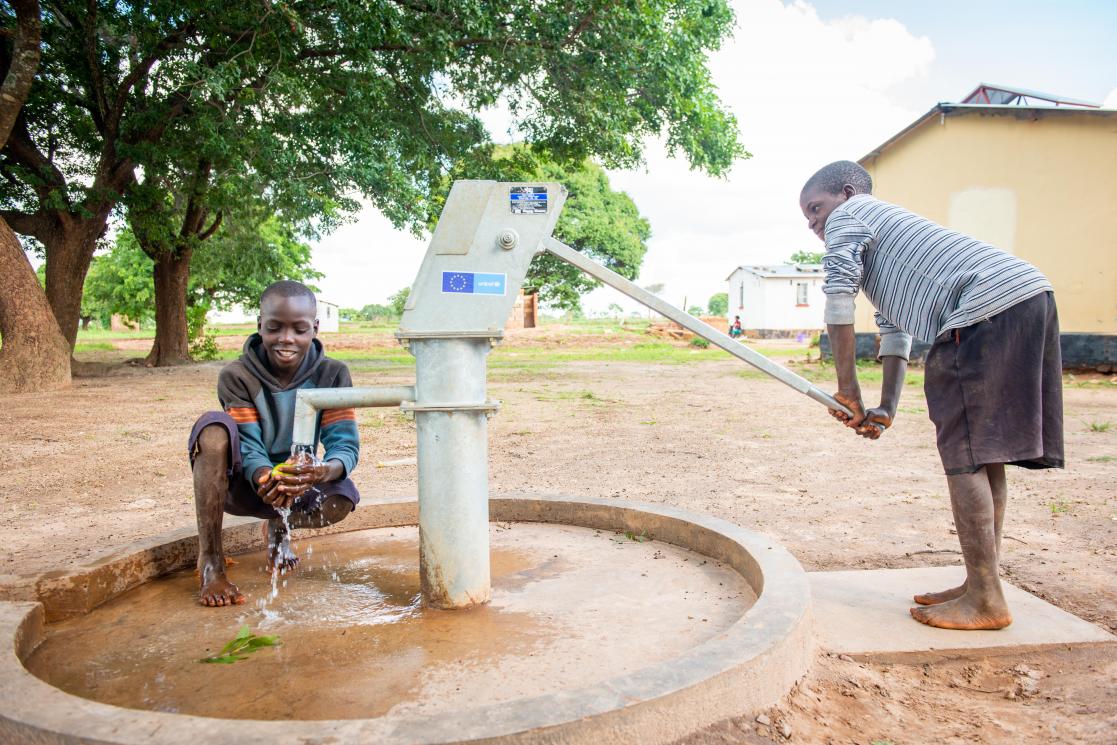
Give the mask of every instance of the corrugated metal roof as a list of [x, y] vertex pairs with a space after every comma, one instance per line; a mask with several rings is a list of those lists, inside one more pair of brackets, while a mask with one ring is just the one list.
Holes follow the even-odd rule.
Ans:
[[824, 276], [822, 265], [803, 265], [786, 264], [782, 265], [742, 265], [733, 270], [726, 278], [728, 281], [739, 269], [764, 278], [784, 278], [788, 279], [799, 278], [811, 278]]
[[1028, 99], [1050, 102], [1057, 107], [1062, 106], [1101, 108], [1100, 104], [1053, 94], [1012, 86], [1005, 86], [982, 82], [973, 91], [962, 99], [962, 103], [970, 104], [1029, 105]]

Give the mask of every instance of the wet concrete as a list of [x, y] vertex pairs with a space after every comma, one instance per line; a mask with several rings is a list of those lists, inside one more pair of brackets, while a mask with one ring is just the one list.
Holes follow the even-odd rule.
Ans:
[[[498, 523], [491, 525], [493, 602], [464, 612], [424, 609], [419, 602], [418, 539], [416, 528], [386, 528], [313, 538], [297, 543], [303, 564], [278, 582], [278, 596], [271, 600], [272, 579], [263, 569], [263, 552], [239, 556], [229, 575], [249, 598], [242, 607], [210, 609], [196, 605], [197, 580], [192, 572], [177, 573], [130, 591], [87, 615], [48, 626], [46, 640], [25, 663], [35, 675], [70, 693], [118, 706], [239, 719], [357, 719], [451, 712], [577, 689], [666, 661], [730, 628], [756, 600], [753, 591], [737, 572], [701, 555], [656, 541], [639, 542], [609, 531], [529, 523]], [[282, 647], [259, 651], [234, 665], [201, 665], [197, 659], [214, 654], [246, 622], [255, 633], [280, 635]]]

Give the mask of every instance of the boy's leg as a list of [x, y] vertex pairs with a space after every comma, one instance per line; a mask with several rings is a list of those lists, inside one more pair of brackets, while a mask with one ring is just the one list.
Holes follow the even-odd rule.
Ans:
[[[1007, 482], [1004, 464], [988, 464], [984, 468], [988, 478], [993, 498], [994, 524], [998, 565], [1002, 557], [1001, 549], [1002, 545], [1003, 525], [1005, 510], [1007, 502]], [[961, 585], [944, 591], [924, 593], [914, 596], [915, 602], [922, 605], [934, 605], [958, 598], [965, 593], [967, 585], [965, 581]]]
[[974, 473], [947, 476], [955, 523], [967, 571], [965, 590], [959, 597], [934, 605], [913, 607], [910, 614], [918, 621], [936, 627], [954, 629], [999, 629], [1011, 624], [1011, 616], [1004, 598], [998, 574], [998, 538], [995, 513], [993, 483], [997, 477], [990, 478], [987, 466]]
[[222, 529], [225, 497], [228, 490], [228, 466], [230, 454], [230, 437], [225, 428], [219, 425], [208, 425], [198, 435], [193, 469], [194, 485], [199, 542], [198, 568], [201, 587], [199, 599], [201, 604], [212, 607], [239, 604], [245, 602], [245, 596], [226, 578], [222, 541]]

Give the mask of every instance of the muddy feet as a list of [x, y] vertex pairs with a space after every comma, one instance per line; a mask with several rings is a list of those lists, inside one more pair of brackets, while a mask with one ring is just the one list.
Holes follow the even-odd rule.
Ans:
[[935, 605], [957, 599], [966, 593], [967, 585], [964, 583], [960, 586], [939, 592], [922, 593], [914, 596], [914, 601], [921, 605]]
[[214, 558], [208, 560], [204, 559], [200, 562], [199, 569], [201, 580], [201, 587], [199, 595], [199, 603], [208, 607], [220, 607], [241, 604], [245, 602], [245, 597], [233, 583], [228, 580], [224, 572], [225, 562], [220, 559]]
[[281, 520], [267, 520], [264, 524], [264, 534], [267, 547], [267, 566], [269, 570], [277, 569], [282, 573], [292, 570], [299, 564], [299, 558], [290, 547], [290, 534], [283, 525]]
[[923, 605], [911, 608], [910, 613], [917, 621], [937, 628], [964, 630], [994, 630], [1007, 627], [1012, 621], [1011, 615], [1003, 599], [991, 600], [977, 599], [974, 593], [966, 593], [957, 598], [932, 605]]

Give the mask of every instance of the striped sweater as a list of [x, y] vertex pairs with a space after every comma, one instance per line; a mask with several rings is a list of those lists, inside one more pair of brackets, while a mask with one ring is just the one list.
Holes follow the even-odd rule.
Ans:
[[881, 334], [880, 355], [909, 356], [912, 336], [930, 343], [945, 331], [965, 327], [993, 316], [1033, 296], [1053, 289], [1047, 278], [1034, 266], [1004, 251], [868, 195], [855, 195], [835, 208], [825, 224], [824, 291], [826, 295], [825, 324], [853, 324], [856, 292], [862, 290], [876, 309], [875, 318]]
[[[218, 380], [218, 397], [224, 410], [237, 422], [244, 475], [249, 482], [260, 467], [271, 467], [286, 460], [290, 455], [296, 391], [300, 388], [352, 387], [351, 377], [345, 363], [325, 357], [321, 343], [316, 338], [290, 384], [281, 387], [271, 371], [257, 333], [246, 339], [241, 358], [223, 367]], [[316, 453], [320, 441], [324, 449], [323, 460], [339, 460], [347, 477], [358, 464], [359, 441], [355, 412], [352, 408], [320, 411], [316, 427], [314, 447]]]

